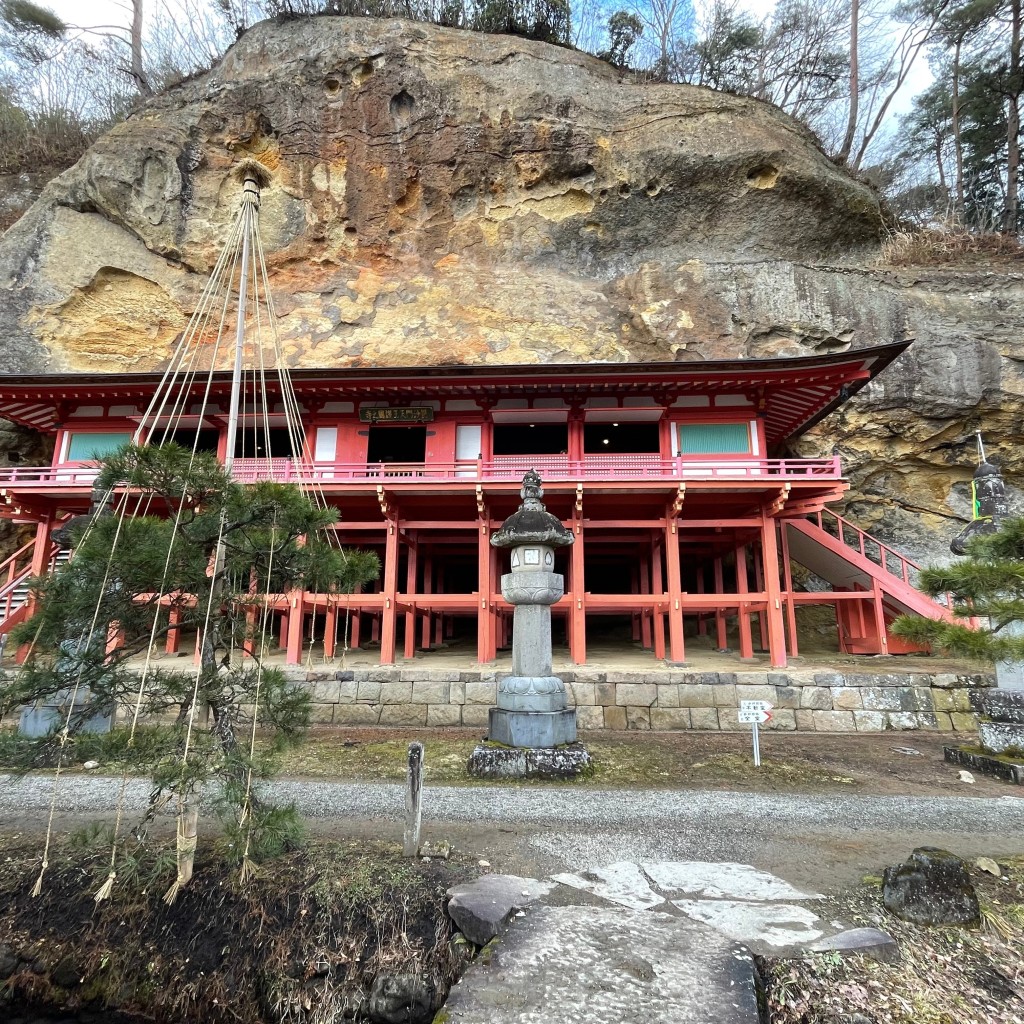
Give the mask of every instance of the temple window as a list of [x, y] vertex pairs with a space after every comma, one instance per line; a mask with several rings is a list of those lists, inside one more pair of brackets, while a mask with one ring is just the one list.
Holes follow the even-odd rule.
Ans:
[[131, 441], [131, 433], [126, 432], [75, 432], [70, 434], [65, 456], [61, 461], [68, 462], [83, 462], [101, 458]]
[[739, 423], [684, 423], [679, 425], [679, 449], [681, 455], [696, 454], [746, 454], [751, 452], [750, 428], [746, 422]]

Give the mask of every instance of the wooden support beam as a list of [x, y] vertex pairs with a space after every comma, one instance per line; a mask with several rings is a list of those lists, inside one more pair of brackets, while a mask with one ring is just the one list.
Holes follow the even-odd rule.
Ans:
[[496, 656], [496, 623], [492, 608], [493, 577], [492, 572], [493, 560], [490, 536], [489, 518], [482, 504], [478, 506], [481, 513], [481, 520], [478, 524], [478, 619], [477, 656], [480, 663], [492, 662]]
[[[416, 637], [416, 610], [407, 610], [405, 614], [404, 656], [406, 660], [411, 660], [415, 657]], [[409, 543], [407, 547], [407, 568], [405, 594], [412, 594], [417, 592], [417, 584], [418, 546], [414, 543]]]
[[[433, 557], [429, 552], [425, 552], [423, 562], [423, 590], [426, 595], [433, 592]], [[429, 610], [423, 614], [422, 623], [421, 648], [428, 651], [431, 647], [432, 629], [432, 614]]]
[[681, 575], [679, 539], [675, 521], [671, 519], [665, 531], [665, 550], [669, 604], [668, 616], [669, 628], [669, 663], [680, 665], [685, 661], [684, 635], [683, 624]]
[[797, 629], [797, 625], [793, 595], [792, 569], [789, 550], [788, 526], [785, 521], [780, 521], [780, 529], [782, 549], [783, 581], [785, 592], [785, 601], [789, 643], [788, 652], [790, 657], [799, 657], [799, 652]]
[[585, 582], [585, 533], [582, 512], [574, 511], [571, 526], [574, 537], [574, 542], [571, 548], [571, 608], [569, 623], [570, 657], [574, 664], [586, 664], [586, 605]]
[[168, 615], [171, 627], [167, 632], [165, 639], [165, 653], [169, 655], [176, 655], [179, 651], [181, 632], [180, 628], [175, 628], [176, 624], [180, 622], [181, 618], [181, 614], [180, 609], [173, 607], [169, 609]]
[[[740, 650], [740, 658], [749, 660], [753, 659], [753, 651], [751, 629], [748, 606], [742, 601], [739, 606], [738, 615]], [[745, 543], [737, 546], [735, 550], [737, 585], [738, 594], [744, 595], [749, 593], [747, 561], [747, 549]]]
[[[725, 650], [728, 646], [728, 639], [726, 617], [724, 609], [718, 608], [715, 613], [716, 629], [716, 641], [718, 650]], [[720, 594], [724, 592], [724, 572], [722, 558], [719, 556], [714, 559], [714, 579], [715, 593]]]
[[[650, 549], [645, 553], [640, 554], [640, 587], [638, 592], [642, 595], [651, 594], [651, 564]], [[646, 650], [650, 650], [653, 644], [652, 625], [652, 613], [644, 609], [641, 613], [641, 645]]]
[[[765, 588], [764, 583], [764, 571], [763, 567], [764, 551], [762, 544], [755, 544], [752, 549], [755, 580], [755, 589], [759, 592], [763, 592]], [[759, 647], [762, 652], [768, 649], [768, 630], [767, 615], [765, 611], [757, 612], [758, 624]]]
[[776, 529], [776, 521], [766, 512], [764, 518], [761, 547], [763, 558], [763, 572], [764, 588], [767, 595], [768, 644], [771, 668], [786, 668], [787, 662], [781, 588], [779, 573], [779, 558]]
[[[652, 593], [659, 597], [665, 595], [662, 560], [663, 542], [662, 538], [656, 538], [652, 545]], [[665, 642], [665, 625], [664, 614], [657, 606], [653, 613], [654, 653], [657, 660], [664, 660], [666, 651]]]
[[396, 603], [399, 554], [399, 526], [395, 520], [389, 520], [386, 540], [383, 589], [383, 612], [380, 626], [381, 664], [394, 664], [396, 655], [397, 611]]
[[289, 609], [288, 615], [286, 651], [286, 664], [293, 665], [301, 664], [302, 658], [302, 650], [304, 615], [304, 593], [300, 590], [296, 590], [289, 593], [288, 598]]

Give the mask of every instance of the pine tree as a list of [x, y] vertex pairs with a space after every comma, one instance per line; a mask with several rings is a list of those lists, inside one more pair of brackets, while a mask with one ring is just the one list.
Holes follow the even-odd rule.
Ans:
[[[266, 481], [244, 486], [234, 482], [215, 457], [169, 444], [158, 447], [127, 446], [102, 461], [96, 493], [128, 496], [130, 514], [111, 508], [72, 525], [73, 558], [53, 573], [32, 581], [36, 612], [11, 635], [14, 642], [29, 645], [29, 657], [20, 670], [0, 682], [0, 715], [37, 702], [73, 709], [51, 735], [23, 745], [23, 767], [58, 764], [68, 757], [90, 719], [115, 707], [126, 710], [126, 724], [108, 741], [134, 769], [151, 773], [154, 786], [149, 818], [168, 796], [190, 804], [201, 790], [219, 792], [230, 828], [261, 826], [281, 832], [281, 816], [254, 797], [253, 780], [269, 777], [282, 748], [298, 740], [309, 721], [310, 701], [305, 686], [265, 663], [269, 620], [265, 596], [301, 589], [332, 595], [346, 594], [378, 577], [379, 561], [375, 553], [341, 550], [322, 535], [338, 519], [337, 509], [319, 507], [297, 487]], [[146, 652], [160, 647], [170, 629], [201, 631], [199, 667], [154, 668]], [[266, 738], [252, 751], [249, 740], [254, 720]], [[135, 719], [147, 725], [141, 732], [129, 727]], [[136, 501], [150, 514], [137, 514]]]
[[933, 597], [951, 593], [954, 612], [963, 619], [978, 618], [981, 624], [976, 628], [966, 623], [953, 623], [912, 616], [902, 616], [894, 622], [893, 633], [955, 656], [986, 660], [1024, 660], [1024, 632], [1014, 627], [1024, 622], [1024, 517], [1003, 519], [998, 532], [977, 537], [968, 543], [966, 555], [946, 567], [928, 567], [921, 572], [919, 586]]

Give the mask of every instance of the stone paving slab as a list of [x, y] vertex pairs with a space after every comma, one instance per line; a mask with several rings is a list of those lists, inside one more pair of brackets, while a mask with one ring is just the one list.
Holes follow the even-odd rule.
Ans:
[[568, 906], [532, 908], [496, 946], [489, 963], [475, 962], [453, 989], [442, 1013], [447, 1024], [561, 1024], [578, 1020], [593, 1024], [758, 1024], [754, 968], [750, 953], [713, 929], [694, 921], [653, 911]]

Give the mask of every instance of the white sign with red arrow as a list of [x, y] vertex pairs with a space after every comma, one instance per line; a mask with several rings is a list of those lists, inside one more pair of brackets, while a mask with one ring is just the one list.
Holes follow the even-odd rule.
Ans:
[[774, 706], [770, 702], [763, 700], [745, 700], [740, 702], [738, 717], [739, 724], [752, 724], [752, 733], [754, 760], [755, 767], [760, 767], [759, 726], [765, 724], [770, 721], [772, 717], [770, 713]]

